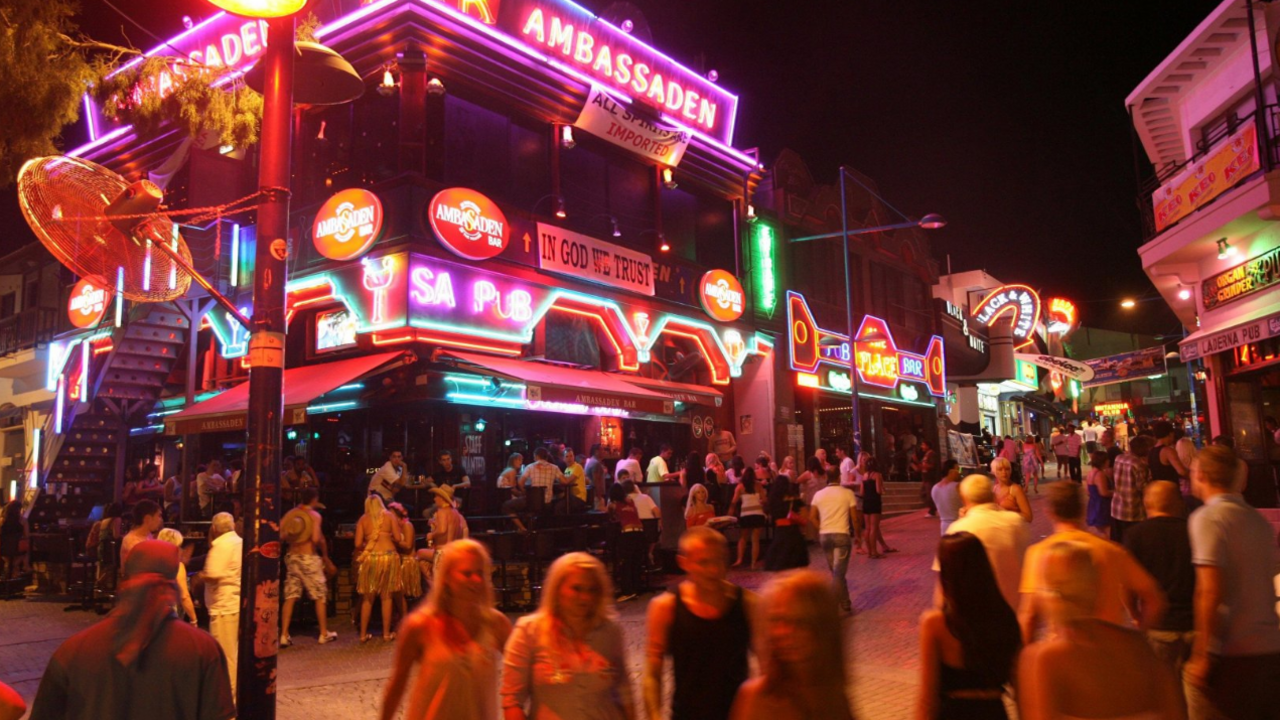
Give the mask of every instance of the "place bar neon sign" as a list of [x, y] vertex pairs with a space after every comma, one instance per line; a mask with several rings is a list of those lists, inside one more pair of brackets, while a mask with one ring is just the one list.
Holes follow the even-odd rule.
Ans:
[[[942, 337], [932, 336], [924, 355], [913, 353], [897, 348], [888, 325], [883, 319], [869, 315], [864, 317], [856, 335], [854, 357], [860, 382], [888, 389], [895, 389], [904, 381], [923, 383], [934, 397], [945, 397], [945, 346]], [[820, 365], [825, 364], [847, 369], [851, 366], [849, 336], [819, 328], [803, 296], [792, 291], [787, 291], [787, 302], [791, 368], [804, 375], [817, 376]]]

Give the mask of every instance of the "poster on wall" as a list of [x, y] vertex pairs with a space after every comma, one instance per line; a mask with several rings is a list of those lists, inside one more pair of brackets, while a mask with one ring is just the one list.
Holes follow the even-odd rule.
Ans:
[[976, 446], [972, 435], [952, 430], [947, 432], [948, 446], [948, 456], [964, 467], [977, 467], [979, 464]]
[[539, 243], [538, 268], [548, 271], [649, 296], [655, 295], [655, 273], [651, 256], [588, 236], [544, 223], [537, 223]]

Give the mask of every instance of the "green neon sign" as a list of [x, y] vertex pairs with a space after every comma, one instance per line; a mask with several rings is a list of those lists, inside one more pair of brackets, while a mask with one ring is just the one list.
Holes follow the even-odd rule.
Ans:
[[752, 243], [756, 259], [754, 274], [756, 287], [756, 310], [768, 318], [773, 317], [776, 308], [777, 292], [776, 251], [776, 235], [772, 226], [762, 221], [757, 221], [752, 227], [753, 239]]

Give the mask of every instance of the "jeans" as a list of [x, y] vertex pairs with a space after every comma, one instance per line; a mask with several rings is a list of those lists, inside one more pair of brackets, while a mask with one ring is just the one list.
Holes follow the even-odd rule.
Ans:
[[846, 533], [824, 533], [819, 536], [821, 546], [824, 552], [828, 566], [833, 577], [842, 611], [851, 610], [851, 606], [846, 575], [850, 559], [852, 543], [850, 535]]
[[1192, 696], [1192, 689], [1188, 683], [1183, 682], [1183, 667], [1190, 658], [1191, 650], [1195, 635], [1194, 631], [1147, 630], [1146, 634], [1148, 643], [1158, 658], [1174, 671], [1174, 677], [1179, 680], [1183, 690], [1184, 702]]
[[1082, 483], [1082, 468], [1080, 456], [1078, 454], [1074, 456], [1068, 456], [1068, 466], [1071, 480], [1077, 483]]

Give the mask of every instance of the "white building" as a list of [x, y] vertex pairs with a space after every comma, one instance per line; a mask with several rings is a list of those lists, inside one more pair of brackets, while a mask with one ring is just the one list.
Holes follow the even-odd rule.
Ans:
[[1138, 250], [1144, 270], [1190, 334], [1180, 345], [1182, 359], [1203, 361], [1206, 386], [1208, 434], [1233, 436], [1238, 453], [1251, 464], [1250, 501], [1266, 506], [1276, 505], [1275, 468], [1278, 452], [1270, 433], [1263, 431], [1265, 417], [1280, 415], [1280, 221], [1280, 174], [1275, 170], [1280, 154], [1280, 109], [1276, 102], [1276, 46], [1280, 7], [1254, 1], [1252, 37], [1247, 0], [1224, 0], [1125, 100], [1142, 147], [1157, 172], [1140, 197], [1146, 220], [1144, 242]]

